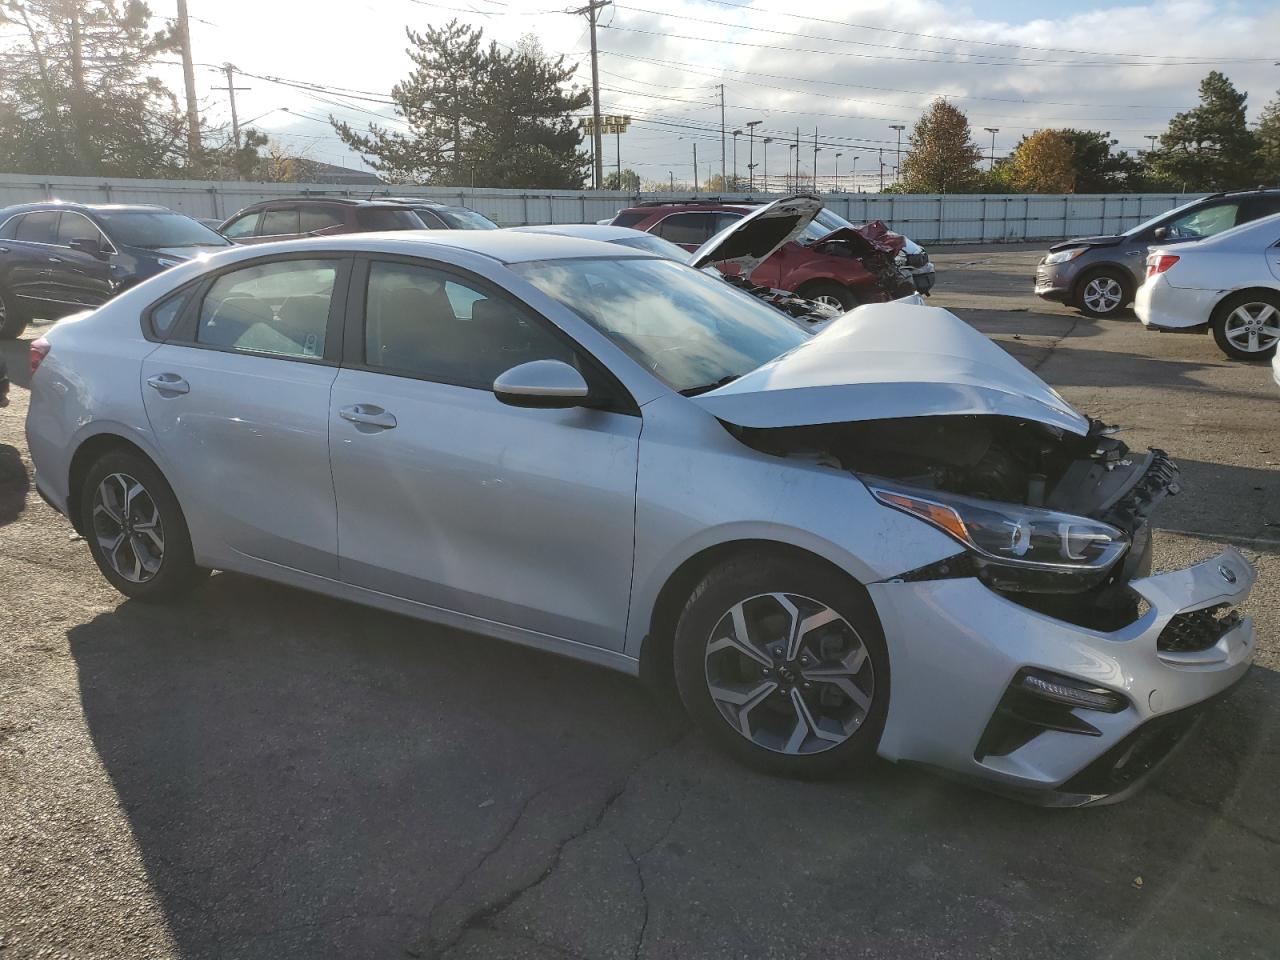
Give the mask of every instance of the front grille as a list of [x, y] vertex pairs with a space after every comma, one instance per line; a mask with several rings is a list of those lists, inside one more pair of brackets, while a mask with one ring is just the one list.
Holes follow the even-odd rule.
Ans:
[[1151, 448], [1152, 459], [1142, 477], [1122, 496], [1107, 508], [1101, 519], [1126, 531], [1133, 531], [1142, 525], [1166, 496], [1176, 496], [1180, 491], [1180, 472], [1175, 462], [1162, 450]]
[[1213, 607], [1175, 615], [1163, 629], [1157, 640], [1157, 650], [1168, 652], [1196, 652], [1206, 650], [1214, 646], [1222, 636], [1239, 623], [1241, 615], [1228, 604], [1220, 604]]
[[1037, 270], [1035, 280], [1037, 286], [1049, 286], [1051, 282], [1048, 272], [1043, 270]]

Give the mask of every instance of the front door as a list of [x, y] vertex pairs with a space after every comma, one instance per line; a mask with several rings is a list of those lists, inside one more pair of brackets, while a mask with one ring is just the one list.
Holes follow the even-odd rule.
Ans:
[[[64, 211], [60, 215], [56, 248], [50, 252], [49, 297], [66, 306], [67, 312], [100, 306], [113, 295], [109, 260], [111, 245], [94, 224], [82, 214]], [[70, 247], [72, 239], [95, 240], [103, 252], [102, 258]]]
[[499, 402], [490, 388], [497, 375], [524, 361], [553, 358], [576, 364], [596, 390], [608, 392], [593, 364], [544, 320], [486, 280], [422, 261], [373, 261], [356, 285], [362, 317], [349, 317], [344, 366], [334, 384], [330, 418], [331, 455], [337, 499], [341, 576], [352, 584], [486, 620], [603, 647], [620, 650], [625, 630], [631, 574], [639, 416], [605, 409], [518, 409]]
[[240, 555], [332, 578], [337, 576], [336, 509], [329, 469], [328, 418], [330, 391], [337, 372], [342, 307], [351, 258], [311, 255], [264, 261], [229, 268], [193, 296], [173, 334], [143, 361], [141, 389], [148, 417], [197, 544], [218, 542]]

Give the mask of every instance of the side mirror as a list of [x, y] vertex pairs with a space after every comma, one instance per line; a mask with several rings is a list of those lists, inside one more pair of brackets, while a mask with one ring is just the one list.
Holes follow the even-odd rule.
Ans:
[[545, 359], [523, 363], [504, 372], [493, 382], [493, 390], [497, 400], [515, 407], [561, 409], [585, 405], [589, 398], [589, 386], [579, 371], [563, 361]]
[[76, 238], [71, 240], [69, 244], [70, 248], [77, 251], [94, 257], [103, 260], [107, 259], [109, 255], [102, 247], [98, 238]]
[[1154, 229], [1152, 233], [1153, 239], [1160, 241], [1166, 239], [1168, 236], [1168, 228], [1163, 226]]

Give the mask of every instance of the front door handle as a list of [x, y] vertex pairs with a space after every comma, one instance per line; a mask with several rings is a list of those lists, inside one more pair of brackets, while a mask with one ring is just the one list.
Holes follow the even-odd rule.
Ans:
[[162, 373], [148, 378], [146, 382], [151, 387], [164, 395], [182, 395], [190, 392], [190, 386], [188, 382], [176, 373]]
[[397, 427], [397, 420], [395, 416], [377, 405], [361, 403], [341, 408], [338, 413], [340, 417], [356, 424], [384, 429], [391, 429]]

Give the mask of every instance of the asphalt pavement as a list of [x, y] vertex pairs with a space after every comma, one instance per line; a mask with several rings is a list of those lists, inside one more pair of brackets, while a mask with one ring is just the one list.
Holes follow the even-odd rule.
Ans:
[[0, 958], [626, 958], [1275, 958], [1280, 952], [1280, 393], [1265, 365], [1227, 362], [1208, 337], [1149, 334], [1132, 318], [1096, 322], [1029, 295], [1037, 251], [1014, 247], [944, 248], [934, 304], [951, 308], [1044, 377], [1081, 410], [1116, 424], [1133, 447], [1162, 446], [1182, 464], [1187, 488], [1156, 516], [1158, 566], [1180, 566], [1234, 542], [1261, 568], [1250, 609], [1260, 633], [1258, 665], [1142, 793], [1117, 806], [1071, 811], [1034, 809], [882, 761], [856, 780], [818, 784], [771, 779], [732, 764], [625, 676], [236, 575], [218, 574], [182, 605], [162, 609], [123, 601], [98, 575], [85, 545], [34, 493], [24, 438], [26, 342], [2, 345], [16, 379], [12, 406], [0, 411]]

